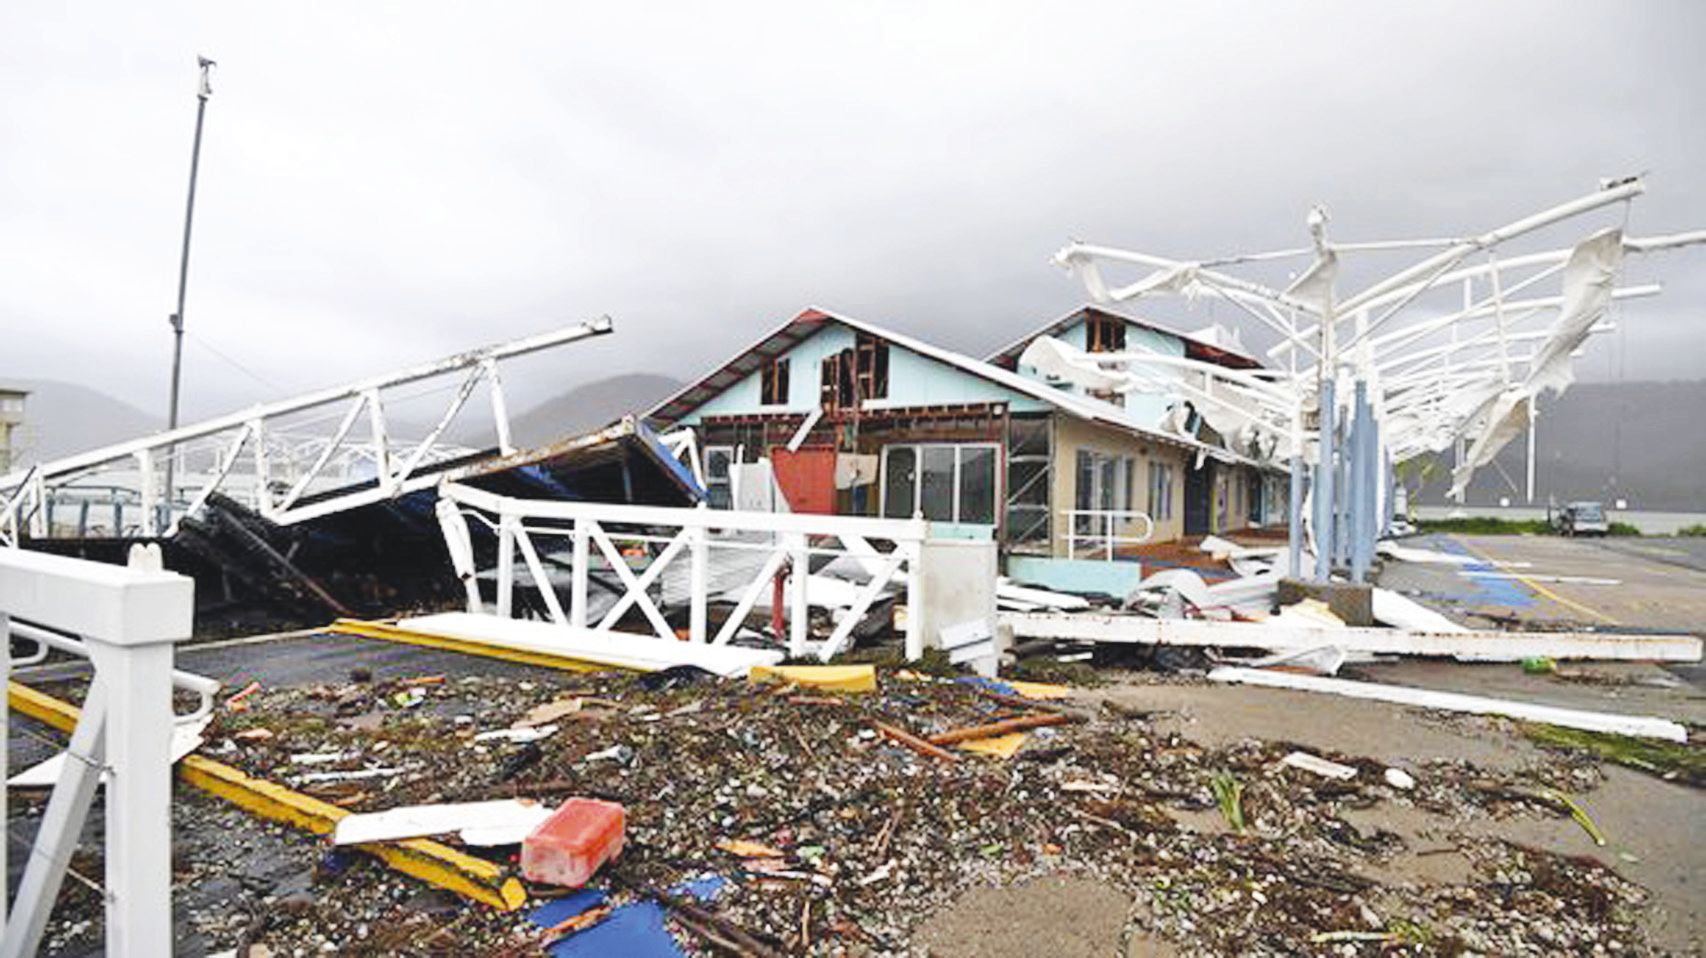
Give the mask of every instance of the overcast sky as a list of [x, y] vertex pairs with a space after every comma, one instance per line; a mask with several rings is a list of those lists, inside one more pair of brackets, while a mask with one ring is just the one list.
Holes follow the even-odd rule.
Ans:
[[[524, 401], [596, 376], [640, 370], [690, 377], [813, 302], [981, 354], [1077, 304], [1083, 292], [1047, 259], [1069, 237], [1188, 257], [1300, 244], [1308, 206], [1326, 203], [1339, 239], [1466, 234], [1592, 190], [1601, 176], [1647, 171], [1649, 188], [1629, 223], [1637, 235], [1706, 227], [1706, 4], [1686, 2], [1323, 4], [689, 4], [292, 4], [58, 4], [18, 0], [0, 11], [0, 376], [72, 379], [163, 410], [198, 52], [219, 60], [207, 117], [188, 300], [187, 410], [197, 416], [608, 313], [617, 335], [555, 352], [518, 370]], [[1666, 296], [1621, 308], [1625, 378], [1699, 378], [1706, 351], [1706, 248], [1642, 264], [1637, 275], [1666, 282]], [[1588, 378], [1615, 373], [1615, 340], [1592, 345]]]

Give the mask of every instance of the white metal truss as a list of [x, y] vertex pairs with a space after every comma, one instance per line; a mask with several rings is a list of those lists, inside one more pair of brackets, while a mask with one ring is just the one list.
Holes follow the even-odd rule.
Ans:
[[[486, 384], [499, 454], [513, 453], [507, 408], [498, 370], [498, 362], [612, 332], [607, 318], [462, 353], [351, 384], [334, 387], [30, 467], [0, 478], [0, 545], [16, 546], [24, 535], [48, 537], [54, 499], [88, 500], [90, 485], [104, 486], [136, 504], [131, 521], [122, 503], [115, 503], [111, 535], [170, 536], [181, 517], [199, 512], [215, 491], [233, 496], [275, 523], [287, 525], [387, 499], [431, 485], [439, 479], [429, 467], [471, 452], [445, 441], [446, 431], [482, 383]], [[450, 397], [425, 437], [415, 442], [396, 438], [387, 417], [387, 402], [405, 399], [400, 390], [436, 382], [449, 385]], [[169, 459], [187, 487], [168, 501], [160, 480]]]
[[[1225, 371], [1199, 370], [1206, 378], [1228, 380], [1228, 389], [1205, 396], [1201, 380], [1153, 375], [1165, 363], [1189, 370], [1188, 362], [1154, 355], [1068, 356], [1076, 364], [1092, 363], [1106, 374], [1127, 374], [1117, 388], [1169, 392], [1189, 400], [1213, 420], [1209, 407], [1256, 406], [1253, 413], [1277, 430], [1293, 410], [1317, 410], [1323, 381], [1366, 382], [1384, 447], [1395, 460], [1445, 448], [1460, 436], [1481, 444], [1459, 474], [1457, 488], [1512, 435], [1509, 424], [1532, 409], [1533, 398], [1543, 391], [1561, 392], [1571, 382], [1570, 361], [1588, 337], [1615, 327], [1603, 319], [1609, 302], [1656, 295], [1658, 285], [1614, 286], [1626, 257], [1706, 242], [1706, 230], [1640, 239], [1624, 236], [1621, 229], [1602, 230], [1567, 248], [1503, 257], [1501, 247], [1531, 233], [1637, 197], [1646, 189], [1640, 178], [1627, 178], [1568, 202], [1468, 238], [1339, 243], [1327, 239], [1325, 214], [1317, 210], [1310, 215], [1311, 246], [1190, 261], [1079, 243], [1062, 248], [1055, 261], [1079, 277], [1096, 300], [1116, 302], [1169, 293], [1226, 301], [1279, 337], [1269, 357], [1287, 363], [1287, 370], [1264, 378], [1264, 389], [1235, 383]], [[1430, 250], [1428, 255], [1342, 298], [1334, 288], [1345, 255]], [[1308, 264], [1285, 290], [1232, 274], [1235, 267], [1307, 258]], [[1110, 283], [1103, 269], [1136, 265], [1149, 271], [1123, 286]], [[1516, 294], [1550, 281], [1561, 288], [1557, 294], [1517, 298]], [[1349, 389], [1340, 389], [1338, 403], [1349, 406]], [[1440, 293], [1460, 301], [1441, 306]]]
[[[923, 654], [921, 554], [930, 524], [920, 517], [909, 520], [514, 499], [447, 482], [440, 487], [439, 518], [456, 572], [465, 585], [469, 612], [484, 611], [468, 524], [470, 517], [489, 526], [498, 536], [495, 613], [507, 619], [516, 613], [514, 594], [518, 577], [537, 592], [550, 620], [564, 629], [622, 636], [615, 626], [632, 611], [638, 611], [659, 638], [677, 638], [655, 596], [667, 571], [678, 561], [687, 563], [688, 642], [727, 645], [753, 608], [783, 583], [789, 655], [813, 653], [826, 662], [847, 647], [855, 629], [882, 593], [899, 583], [907, 603], [906, 652], [913, 660]], [[810, 640], [808, 582], [813, 558], [849, 557], [863, 572], [829, 637], [814, 648]], [[590, 576], [595, 566], [618, 578], [619, 599], [595, 621], [589, 613]], [[713, 556], [739, 556], [740, 583], [711, 585]], [[714, 593], [740, 596], [716, 634], [709, 631], [709, 605]], [[566, 553], [569, 595], [566, 609], [557, 593], [561, 578], [550, 575], [545, 558]], [[548, 539], [568, 542], [567, 549], [541, 544]]]

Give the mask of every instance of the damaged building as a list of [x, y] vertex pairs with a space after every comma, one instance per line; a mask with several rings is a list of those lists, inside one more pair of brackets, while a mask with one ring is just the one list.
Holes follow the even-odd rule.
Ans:
[[714, 507], [761, 507], [770, 480], [793, 511], [901, 518], [922, 514], [937, 535], [995, 539], [1009, 555], [1059, 558], [1104, 557], [1131, 545], [1285, 522], [1284, 477], [1276, 467], [1227, 445], [1184, 403], [1147, 395], [1100, 394], [1053, 382], [1017, 360], [1027, 343], [1052, 335], [1095, 352], [1118, 352], [1139, 341], [1158, 351], [1248, 369], [1261, 364], [1235, 347], [1179, 333], [1099, 307], [1084, 306], [981, 361], [848, 316], [816, 308], [808, 308], [705, 376], [654, 407], [647, 418], [660, 428], [693, 428], [703, 451], [707, 491]]

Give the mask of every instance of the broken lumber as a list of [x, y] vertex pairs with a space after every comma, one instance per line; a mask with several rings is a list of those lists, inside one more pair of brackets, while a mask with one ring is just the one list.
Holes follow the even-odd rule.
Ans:
[[886, 737], [922, 755], [950, 762], [958, 761], [958, 757], [945, 749], [896, 727], [880, 722], [874, 722], [872, 726]]
[[1484, 661], [1515, 661], [1539, 655], [1556, 659], [1578, 659], [1697, 662], [1702, 658], [1702, 640], [1696, 636], [1578, 632], [1539, 633], [1494, 631], [1434, 632], [1381, 628], [1354, 627], [1325, 629], [1266, 623], [1246, 623], [1154, 618], [1135, 614], [1076, 613], [1000, 613], [999, 623], [1012, 629], [1015, 637], [1112, 643], [1206, 647], [1246, 647], [1278, 651], [1336, 646], [1347, 651], [1380, 654], [1454, 657]]
[[1064, 724], [1074, 721], [1076, 717], [1065, 713], [1054, 712], [1040, 715], [1023, 716], [982, 725], [952, 730], [931, 736], [925, 741], [934, 745], [943, 746], [1004, 735], [1033, 728]]
[[1235, 667], [1221, 667], [1211, 671], [1208, 676], [1213, 681], [1331, 694], [1455, 712], [1495, 715], [1527, 721], [1599, 732], [1664, 739], [1678, 742], [1687, 741], [1687, 729], [1679, 723], [1657, 718], [1578, 710], [1444, 691]]

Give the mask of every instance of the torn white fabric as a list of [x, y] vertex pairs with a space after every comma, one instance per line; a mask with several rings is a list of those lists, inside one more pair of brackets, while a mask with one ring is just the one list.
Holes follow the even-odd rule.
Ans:
[[554, 812], [551, 807], [525, 798], [476, 802], [405, 806], [379, 812], [351, 814], [339, 820], [333, 834], [333, 845], [363, 844], [455, 833], [467, 845], [489, 846], [519, 843]]

